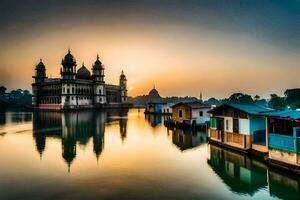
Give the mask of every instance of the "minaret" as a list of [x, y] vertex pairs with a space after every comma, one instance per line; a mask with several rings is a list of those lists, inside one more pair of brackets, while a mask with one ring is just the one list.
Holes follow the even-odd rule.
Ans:
[[39, 104], [40, 92], [40, 85], [45, 82], [45, 79], [47, 79], [46, 74], [46, 70], [45, 66], [42, 61], [42, 59], [40, 59], [40, 62], [36, 65], [35, 70], [35, 75], [31, 77], [35, 80], [34, 81], [32, 84], [32, 94], [33, 92], [32, 99], [32, 104], [33, 106], [37, 106]]
[[122, 72], [120, 76], [119, 84], [121, 89], [121, 101], [122, 103], [127, 102], [127, 80], [123, 70], [122, 71]]
[[203, 102], [202, 96], [202, 92], [200, 92], [199, 100], [202, 102]]
[[104, 79], [104, 67], [99, 59], [99, 55], [97, 53], [97, 58], [92, 68], [92, 74], [95, 81], [98, 82], [104, 83], [105, 82]]
[[94, 82], [94, 103], [97, 104], [102, 104], [106, 103], [106, 94], [104, 76], [104, 67], [99, 59], [99, 55], [97, 53], [97, 57], [95, 62], [92, 68], [92, 75]]
[[41, 83], [45, 81], [46, 77], [46, 69], [44, 63], [43, 64], [42, 59], [40, 59], [40, 62], [36, 65], [35, 70], [35, 76], [33, 76], [34, 80], [34, 83]]
[[76, 71], [76, 61], [72, 54], [71, 55], [70, 48], [65, 56], [63, 60], [62, 58], [62, 63], [61, 63], [63, 67], [61, 69], [61, 75], [62, 79], [66, 80], [73, 80], [75, 79]]
[[61, 103], [62, 105], [67, 107], [70, 106], [75, 106], [77, 105], [76, 94], [75, 90], [72, 89], [77, 86], [71, 82], [76, 79], [76, 61], [72, 54], [71, 53], [69, 48], [68, 52], [62, 60], [61, 76], [61, 85], [62, 89], [61, 98]]

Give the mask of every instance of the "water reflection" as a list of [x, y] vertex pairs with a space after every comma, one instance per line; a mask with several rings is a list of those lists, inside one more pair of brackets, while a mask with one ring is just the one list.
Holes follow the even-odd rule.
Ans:
[[76, 157], [76, 152], [77, 144], [86, 146], [91, 138], [93, 141], [93, 151], [97, 159], [98, 160], [104, 147], [105, 126], [110, 124], [119, 123], [120, 129], [120, 136], [123, 142], [126, 137], [127, 116], [128, 110], [109, 110], [111, 111], [96, 112], [86, 111], [61, 113], [59, 112], [35, 112], [33, 115], [33, 136], [35, 140], [36, 148], [41, 158], [46, 148], [46, 139], [52, 137], [61, 139], [62, 149], [62, 156], [69, 168]]
[[[202, 132], [185, 131], [178, 129], [169, 129], [163, 126], [163, 117], [154, 116], [145, 118], [144, 114], [135, 110], [125, 111], [109, 110], [105, 112], [84, 111], [63, 113], [57, 112], [39, 112], [31, 114], [18, 113], [4, 114], [6, 124], [0, 133], [6, 131], [5, 137], [0, 137], [0, 199], [32, 199], [48, 197], [52, 200], [54, 196], [60, 199], [117, 199], [168, 199], [279, 199], [299, 199], [300, 191], [300, 178], [268, 167], [261, 161], [246, 155], [224, 149], [214, 145], [207, 144], [207, 134]], [[67, 166], [71, 167], [72, 173], [67, 173]], [[19, 121], [24, 121], [25, 123], [15, 125]], [[99, 158], [99, 166], [94, 162]], [[32, 118], [33, 122], [25, 120]], [[20, 117], [11, 117], [18, 114]], [[38, 159], [37, 152], [42, 160]]]
[[176, 145], [181, 151], [183, 151], [194, 148], [202, 144], [206, 144], [207, 142], [207, 133], [198, 131], [186, 130], [178, 129], [174, 129], [170, 131], [172, 132], [172, 143]]
[[291, 174], [282, 173], [282, 171], [278, 171], [275, 169], [270, 169], [268, 175], [269, 181], [268, 179], [270, 190], [270, 195], [278, 197], [282, 199], [300, 199], [300, 182], [299, 177], [295, 176]]
[[145, 114], [145, 119], [150, 123], [151, 127], [157, 127], [157, 126], [162, 124], [163, 118], [161, 115]]
[[209, 147], [209, 154], [207, 162], [210, 167], [221, 179], [230, 189], [232, 191], [239, 194], [247, 194], [253, 196], [254, 194], [262, 189], [266, 190], [269, 189], [269, 195], [283, 199], [299, 199], [300, 186], [300, 182], [299, 177], [291, 175], [283, 171], [278, 171], [272, 168], [268, 168], [263, 162], [250, 157], [244, 154], [242, 154], [232, 151], [210, 144]]
[[0, 126], [4, 125], [5, 123], [6, 125], [6, 118], [5, 114], [0, 114]]
[[213, 145], [210, 145], [209, 149], [210, 151], [210, 158], [208, 159], [208, 163], [212, 168], [217, 175], [222, 179], [225, 184], [229, 186], [232, 191], [239, 193], [244, 193], [252, 195], [261, 188], [266, 187], [267, 185], [267, 167], [262, 163], [255, 161], [244, 155], [235, 152], [229, 151]]
[[1, 113], [0, 111], [0, 127], [4, 125], [13, 124], [25, 123], [33, 121], [32, 120], [32, 113], [30, 112], [5, 112]]
[[[172, 128], [171, 130], [167, 125], [166, 127], [168, 135], [171, 133], [172, 143], [177, 146], [176, 147], [182, 151], [183, 151], [194, 148], [202, 144], [206, 144], [207, 142], [207, 133], [205, 132], [196, 131], [192, 130], [187, 130]], [[145, 114], [145, 118], [150, 125], [150, 126], [154, 128], [157, 127], [162, 126], [164, 121], [167, 120], [167, 116], [149, 114]]]

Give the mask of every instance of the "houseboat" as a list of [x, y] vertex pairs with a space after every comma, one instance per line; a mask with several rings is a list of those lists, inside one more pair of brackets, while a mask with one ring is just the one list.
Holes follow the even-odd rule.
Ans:
[[255, 105], [256, 104], [243, 104], [225, 103], [209, 111], [212, 115], [210, 119], [210, 123], [209, 134], [208, 136], [211, 143], [216, 143], [220, 145], [247, 153], [251, 151], [257, 153], [264, 155], [268, 153], [268, 150], [266, 142], [267, 139], [266, 134], [266, 120], [263, 114], [272, 111], [272, 109]]
[[176, 104], [174, 103], [165, 103], [167, 104], [163, 104], [162, 107], [162, 113], [166, 115], [171, 115], [172, 113], [172, 106]]
[[209, 105], [205, 104], [200, 101], [194, 101], [192, 102], [184, 102], [178, 103], [172, 106], [172, 122], [176, 125], [192, 126], [205, 125], [207, 121], [208, 123], [210, 118], [210, 114], [207, 112], [212, 109], [211, 105]]
[[267, 130], [266, 132], [268, 140], [267, 139], [268, 153], [268, 160], [271, 165], [273, 165], [300, 173], [300, 111], [294, 111], [291, 110], [287, 111], [279, 111], [267, 113], [265, 114], [267, 123]]
[[163, 102], [157, 102], [159, 101], [155, 102], [154, 101], [152, 102], [148, 102], [146, 105], [145, 114], [163, 114], [162, 110], [163, 106], [163, 105], [167, 104]]

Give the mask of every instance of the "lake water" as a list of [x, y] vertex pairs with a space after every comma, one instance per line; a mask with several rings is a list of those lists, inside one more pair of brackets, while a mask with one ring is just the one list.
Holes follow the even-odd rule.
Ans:
[[226, 150], [216, 146], [207, 144], [207, 134], [202, 132], [188, 132], [168, 130], [163, 124], [163, 118], [144, 115], [143, 111], [134, 110], [122, 111], [95, 112], [87, 111], [62, 113], [50, 112], [27, 113], [21, 112], [7, 112], [0, 114], [0, 199], [6, 200], [13, 199], [124, 199], [180, 199], [184, 200], [193, 199], [300, 199], [300, 178], [277, 170], [268, 168], [263, 162], [236, 152]]

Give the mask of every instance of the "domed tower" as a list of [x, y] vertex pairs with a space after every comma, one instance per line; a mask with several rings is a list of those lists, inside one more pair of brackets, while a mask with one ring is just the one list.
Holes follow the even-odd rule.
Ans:
[[42, 59], [40, 59], [40, 62], [36, 65], [35, 70], [35, 76], [33, 76], [34, 80], [34, 83], [41, 83], [45, 81], [46, 77], [46, 69], [44, 63], [43, 64]]
[[121, 102], [127, 102], [127, 80], [123, 70], [122, 71], [122, 72], [120, 76], [119, 83], [120, 89], [121, 87]]
[[104, 76], [104, 67], [99, 59], [99, 55], [98, 54], [95, 62], [92, 68], [92, 77], [94, 81], [94, 102], [97, 104], [102, 104], [106, 103], [106, 94]]
[[99, 82], [104, 83], [104, 67], [99, 59], [99, 55], [97, 55], [97, 58], [92, 68], [92, 73], [93, 79], [96, 81], [94, 82]]
[[76, 61], [69, 49], [68, 52], [62, 60], [61, 77], [61, 86], [62, 90], [61, 99], [61, 103], [66, 109], [67, 107], [71, 108], [77, 105], [76, 94], [76, 84], [74, 84], [73, 80], [75, 80], [76, 72]]
[[62, 63], [61, 63], [63, 67], [61, 69], [61, 75], [62, 79], [66, 79], [73, 80], [75, 79], [76, 71], [76, 61], [72, 54], [71, 55], [70, 48], [65, 56], [63, 60], [62, 58]]
[[45, 79], [47, 79], [46, 74], [46, 70], [45, 66], [42, 61], [42, 59], [40, 59], [40, 62], [36, 65], [35, 70], [35, 75], [31, 77], [34, 79], [34, 80], [32, 84], [32, 93], [33, 91], [32, 100], [32, 105], [34, 106], [38, 105], [40, 96], [40, 90], [41, 84], [45, 82]]

